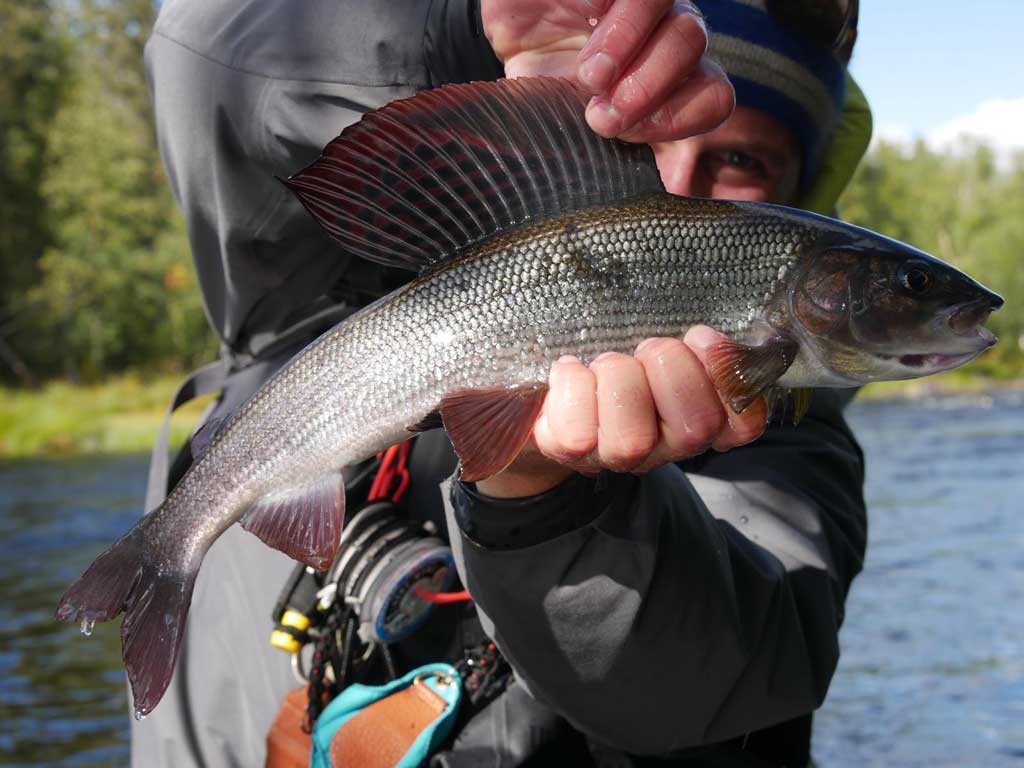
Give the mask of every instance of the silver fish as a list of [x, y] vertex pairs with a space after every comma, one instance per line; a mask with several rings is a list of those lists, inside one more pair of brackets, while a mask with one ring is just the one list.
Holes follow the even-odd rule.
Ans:
[[564, 353], [589, 361], [605, 350], [629, 353], [646, 337], [681, 336], [696, 323], [712, 325], [730, 337], [710, 353], [710, 376], [737, 412], [770, 387], [847, 387], [874, 380], [916, 377], [962, 365], [996, 341], [981, 325], [1003, 300], [961, 272], [913, 248], [841, 222], [779, 206], [677, 197], [664, 192], [650, 148], [601, 139], [587, 129], [579, 96], [565, 80], [535, 79], [455, 86], [429, 91], [370, 113], [331, 143], [319, 160], [286, 182], [338, 243], [360, 257], [421, 271], [411, 282], [339, 324], [301, 352], [219, 429], [169, 497], [95, 561], [61, 599], [56, 618], [89, 622], [109, 620], [124, 610], [123, 653], [138, 716], [153, 710], [170, 681], [197, 572], [212, 542], [236, 521], [272, 546], [320, 570], [335, 557], [346, 502], [339, 467], [360, 461], [422, 429], [444, 424], [460, 458], [463, 480], [477, 480], [507, 467], [527, 441], [545, 395], [549, 367]]

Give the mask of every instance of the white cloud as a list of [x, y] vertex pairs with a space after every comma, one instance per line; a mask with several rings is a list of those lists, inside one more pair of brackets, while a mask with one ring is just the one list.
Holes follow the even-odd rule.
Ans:
[[994, 148], [999, 156], [1006, 158], [1013, 152], [1024, 150], [1024, 97], [1005, 99], [995, 99], [982, 102], [971, 113], [957, 117], [923, 132], [901, 123], [879, 123], [875, 126], [872, 144], [883, 141], [908, 146], [922, 137], [929, 147], [937, 151], [950, 151], [962, 147], [965, 137], [984, 141]]
[[927, 135], [928, 144], [937, 147], [946, 147], [956, 144], [962, 136], [972, 136], [988, 142], [998, 150], [1007, 152], [1024, 148], [1024, 97], [1006, 99], [996, 99], [982, 102], [972, 113], [955, 118], [929, 131]]
[[888, 143], [907, 145], [911, 144], [915, 138], [915, 134], [912, 128], [906, 124], [890, 123], [879, 123], [874, 126], [872, 137], [872, 145], [876, 144], [880, 141], [884, 141]]

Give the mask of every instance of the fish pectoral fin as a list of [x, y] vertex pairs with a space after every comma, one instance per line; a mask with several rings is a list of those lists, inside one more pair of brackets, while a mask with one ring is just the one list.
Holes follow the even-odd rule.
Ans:
[[268, 545], [317, 570], [328, 570], [336, 555], [345, 513], [345, 491], [342, 473], [336, 472], [325, 476], [312, 484], [268, 496], [252, 505], [240, 519], [241, 525]]
[[768, 387], [776, 382], [786, 371], [794, 360], [798, 351], [797, 342], [782, 336], [775, 336], [758, 345], [747, 345], [729, 340], [724, 341], [710, 347], [708, 351], [708, 371], [717, 389], [736, 413], [741, 413]]
[[460, 479], [466, 482], [474, 482], [500, 472], [518, 456], [531, 435], [548, 389], [547, 384], [539, 383], [510, 388], [466, 389], [453, 392], [444, 397], [439, 410], [445, 427], [461, 463]]

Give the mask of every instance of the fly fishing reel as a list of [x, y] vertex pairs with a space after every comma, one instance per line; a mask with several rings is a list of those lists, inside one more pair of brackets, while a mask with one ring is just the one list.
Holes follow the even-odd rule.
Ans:
[[321, 677], [339, 690], [383, 659], [387, 676], [395, 677], [389, 646], [410, 636], [428, 618], [437, 603], [466, 599], [463, 593], [447, 594], [457, 575], [451, 550], [437, 535], [433, 524], [410, 521], [399, 515], [392, 501], [386, 499], [368, 502], [347, 522], [339, 541], [339, 554], [328, 574], [319, 574], [307, 567], [298, 565], [274, 608], [275, 625], [270, 644], [292, 654], [293, 669], [300, 680], [307, 679], [301, 652], [306, 645], [314, 646], [308, 678]]
[[423, 595], [443, 592], [451, 586], [456, 574], [452, 552], [437, 536], [433, 525], [410, 521], [397, 516], [391, 501], [377, 501], [362, 508], [343, 530], [339, 547], [339, 555], [318, 595], [321, 607], [328, 610], [339, 600], [354, 613], [358, 620], [358, 636], [364, 644], [389, 644], [406, 638], [422, 624], [433, 610], [434, 603], [424, 599]]

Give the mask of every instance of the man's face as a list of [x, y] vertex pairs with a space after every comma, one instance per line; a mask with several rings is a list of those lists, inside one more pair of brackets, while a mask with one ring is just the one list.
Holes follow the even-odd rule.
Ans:
[[802, 160], [799, 145], [793, 133], [775, 118], [761, 111], [738, 105], [728, 120], [713, 132], [682, 140], [655, 144], [654, 151], [663, 181], [668, 191], [676, 194], [713, 198], [749, 200], [793, 205], [796, 201]]

